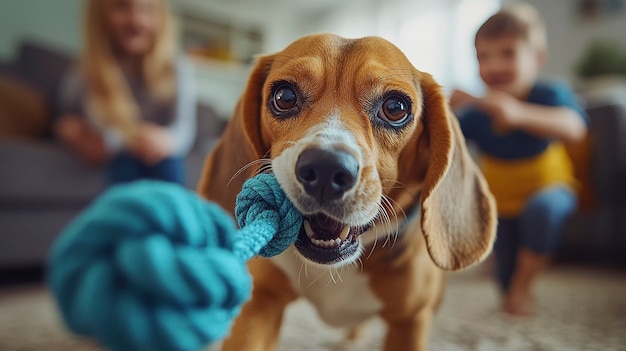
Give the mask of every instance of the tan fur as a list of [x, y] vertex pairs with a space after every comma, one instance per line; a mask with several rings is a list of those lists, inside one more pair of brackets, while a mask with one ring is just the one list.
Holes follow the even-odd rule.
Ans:
[[[394, 210], [401, 217], [417, 204], [421, 205], [421, 216], [416, 216], [394, 245], [380, 245], [367, 247], [363, 259], [363, 273], [368, 275], [371, 289], [383, 305], [381, 317], [390, 325], [384, 350], [425, 350], [427, 343], [427, 332], [444, 288], [444, 269], [459, 269], [479, 261], [489, 253], [494, 238], [496, 219], [494, 202], [484, 180], [469, 156], [456, 119], [452, 114], [440, 89], [431, 76], [415, 69], [398, 49], [383, 39], [370, 37], [357, 40], [348, 40], [330, 35], [316, 35], [300, 39], [278, 54], [262, 57], [254, 68], [242, 99], [219, 144], [208, 158], [198, 191], [205, 197], [216, 201], [229, 211], [233, 210], [235, 198], [243, 183], [258, 168], [250, 167], [239, 175], [233, 176], [248, 163], [264, 157], [274, 159], [332, 115], [351, 133], [362, 156], [358, 189], [351, 198], [355, 205], [378, 203], [383, 194], [394, 202]], [[286, 276], [269, 259], [257, 258], [249, 264], [254, 280], [254, 295], [237, 319], [230, 337], [225, 343], [224, 350], [273, 350], [276, 344], [283, 310], [297, 295]], [[401, 91], [413, 99], [414, 121], [397, 133], [373, 126], [363, 109], [366, 102], [389, 91]], [[272, 81], [295, 81], [307, 99], [296, 118], [278, 120], [267, 110]]]

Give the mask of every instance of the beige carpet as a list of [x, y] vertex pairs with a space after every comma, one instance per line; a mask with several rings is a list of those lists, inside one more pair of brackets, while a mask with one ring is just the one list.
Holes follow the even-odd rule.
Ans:
[[[498, 298], [495, 286], [482, 268], [451, 275], [443, 306], [436, 318], [430, 340], [431, 350], [442, 351], [472, 350], [481, 351], [511, 350], [556, 351], [626, 351], [626, 272], [618, 272], [594, 268], [574, 267], [556, 267], [543, 276], [538, 286], [540, 313], [536, 318], [530, 319], [508, 317], [498, 312]], [[34, 287], [6, 289], [0, 291], [0, 351], [101, 351], [94, 343], [69, 336], [59, 321], [50, 297], [43, 287]], [[353, 343], [344, 343], [342, 331], [329, 328], [322, 324], [311, 307], [305, 301], [299, 301], [291, 306], [287, 313], [279, 351], [325, 351], [379, 351], [385, 327], [380, 321], [375, 320], [370, 323], [361, 339]]]

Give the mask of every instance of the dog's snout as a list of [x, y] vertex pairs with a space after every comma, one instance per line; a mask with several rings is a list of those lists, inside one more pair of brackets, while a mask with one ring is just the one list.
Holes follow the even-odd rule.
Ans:
[[295, 171], [298, 180], [303, 186], [307, 193], [317, 199], [320, 204], [342, 197], [345, 192], [351, 189], [355, 186], [358, 176], [359, 166], [357, 160], [349, 153], [342, 151], [332, 151], [317, 149], [309, 149], [302, 152], [298, 158]]

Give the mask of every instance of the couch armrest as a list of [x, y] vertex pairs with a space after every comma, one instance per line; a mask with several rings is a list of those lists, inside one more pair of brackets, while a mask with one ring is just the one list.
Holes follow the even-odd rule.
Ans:
[[594, 142], [593, 149], [593, 181], [597, 194], [597, 198], [600, 205], [626, 205], [626, 165], [626, 129], [626, 104], [610, 103], [592, 107], [587, 110], [591, 123], [590, 127]]

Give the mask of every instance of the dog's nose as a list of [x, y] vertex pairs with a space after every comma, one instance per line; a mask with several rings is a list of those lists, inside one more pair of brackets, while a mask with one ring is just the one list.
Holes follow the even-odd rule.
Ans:
[[357, 160], [349, 153], [342, 151], [330, 151], [318, 149], [307, 149], [300, 154], [297, 161], [295, 170], [298, 181], [303, 185], [307, 193], [317, 199], [320, 204], [329, 201], [340, 198], [347, 191], [353, 188], [357, 182], [359, 168]]

